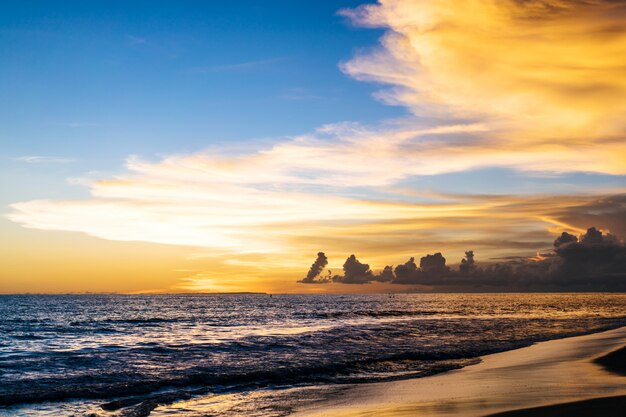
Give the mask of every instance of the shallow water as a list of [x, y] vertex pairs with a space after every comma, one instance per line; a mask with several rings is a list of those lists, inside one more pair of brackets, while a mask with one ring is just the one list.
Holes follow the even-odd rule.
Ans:
[[0, 296], [0, 415], [79, 415], [93, 413], [112, 415], [99, 406], [121, 398], [137, 398], [125, 404], [131, 408], [151, 397], [160, 403], [181, 400], [155, 409], [153, 415], [206, 415], [208, 409], [215, 415], [283, 415], [288, 412], [281, 398], [288, 395], [291, 401], [308, 401], [320, 395], [329, 395], [324, 386], [424, 376], [474, 363], [479, 355], [526, 346], [534, 342], [619, 327], [626, 324], [626, 294], [419, 294], [395, 295], [250, 295], [128, 295]]

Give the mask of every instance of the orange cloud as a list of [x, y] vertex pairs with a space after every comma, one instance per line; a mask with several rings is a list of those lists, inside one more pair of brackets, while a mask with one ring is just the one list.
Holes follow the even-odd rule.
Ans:
[[[344, 11], [356, 24], [388, 29], [379, 48], [370, 53], [359, 55], [342, 65], [344, 71], [355, 78], [393, 85], [377, 95], [386, 102], [406, 106], [416, 115], [469, 119], [482, 122], [488, 129], [480, 146], [487, 157], [504, 158], [513, 166], [521, 169], [567, 171], [573, 170], [623, 174], [626, 169], [626, 147], [624, 141], [626, 122], [626, 28], [623, 23], [626, 16], [626, 3], [607, 0], [585, 1], [540, 0], [521, 1], [505, 0], [463, 0], [419, 1], [383, 0], [378, 4]], [[559, 157], [547, 156], [557, 153]]]
[[[130, 157], [125, 175], [86, 183], [92, 196], [84, 200], [43, 200], [14, 203], [9, 218], [24, 227], [47, 230], [74, 231], [109, 240], [148, 242], [201, 248], [220, 270], [191, 272], [178, 289], [210, 288], [245, 269], [256, 281], [281, 279], [307, 265], [318, 250], [326, 250], [331, 259], [330, 268], [337, 268], [353, 250], [374, 266], [405, 261], [405, 257], [434, 250], [448, 251], [452, 259], [460, 259], [465, 249], [476, 249], [479, 256], [498, 256], [520, 251], [533, 253], [548, 241], [557, 228], [576, 232], [590, 225], [578, 221], [591, 216], [567, 211], [593, 202], [595, 196], [441, 196], [417, 187], [406, 192], [405, 179], [491, 167], [546, 173], [585, 172], [626, 175], [626, 26], [626, 4], [607, 0], [572, 1], [558, 0], [463, 0], [415, 1], [388, 0], [343, 12], [360, 25], [386, 28], [380, 47], [342, 64], [343, 71], [356, 78], [390, 85], [377, 96], [389, 103], [404, 105], [417, 117], [370, 126], [348, 123], [333, 124], [264, 148], [232, 154], [218, 148], [191, 155], [173, 155], [153, 163]], [[228, 288], [240, 288], [238, 283], [231, 283]]]

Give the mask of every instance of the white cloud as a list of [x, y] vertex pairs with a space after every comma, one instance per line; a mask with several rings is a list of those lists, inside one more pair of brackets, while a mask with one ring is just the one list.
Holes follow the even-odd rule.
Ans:
[[288, 57], [277, 57], [271, 58], [257, 60], [253, 60], [235, 63], [211, 65], [210, 66], [196, 67], [190, 69], [186, 72], [193, 74], [202, 74], [218, 72], [246, 71], [269, 67], [275, 64], [286, 61]]
[[40, 163], [49, 163], [62, 164], [74, 162], [76, 161], [72, 158], [61, 157], [49, 156], [22, 156], [14, 159], [23, 162], [35, 164]]

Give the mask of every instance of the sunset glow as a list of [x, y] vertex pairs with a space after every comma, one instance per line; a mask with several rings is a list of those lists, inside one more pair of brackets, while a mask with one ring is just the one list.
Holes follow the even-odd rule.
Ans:
[[[331, 121], [311, 131], [243, 144], [219, 143], [211, 130], [200, 132], [207, 145], [188, 151], [186, 129], [173, 134], [181, 149], [134, 155], [108, 172], [72, 169], [69, 184], [58, 183], [49, 198], [38, 190], [12, 194], [3, 224], [5, 255], [0, 292], [55, 291], [38, 276], [43, 270], [54, 275], [58, 291], [85, 291], [89, 287], [75, 283], [85, 271], [72, 266], [88, 258], [96, 271], [106, 270], [117, 278], [94, 286], [96, 291], [269, 291], [273, 292], [346, 291], [345, 287], [309, 288], [297, 284], [317, 252], [323, 249], [331, 259], [328, 268], [339, 271], [345, 258], [353, 252], [377, 269], [432, 252], [443, 252], [452, 266], [459, 263], [465, 250], [473, 249], [482, 261], [511, 255], [532, 257], [547, 248], [562, 231], [581, 235], [590, 225], [623, 238], [625, 232], [626, 124], [626, 49], [625, 6], [619, 2], [515, 1], [475, 0], [416, 1], [382, 0], [378, 3], [340, 9], [337, 14], [348, 19], [337, 27], [384, 30], [379, 43], [357, 51], [343, 50], [344, 60], [336, 64], [347, 79], [377, 83], [372, 99], [407, 110], [403, 115], [369, 122]], [[54, 247], [71, 231], [88, 236], [71, 235], [66, 251], [29, 265], [30, 254], [43, 245]], [[50, 157], [13, 156], [16, 164], [64, 166], [81, 155]], [[129, 248], [148, 248], [163, 256], [135, 257], [110, 270], [110, 263]], [[212, 67], [205, 76], [228, 70], [250, 70], [283, 63], [267, 59], [242, 67]], [[4, 186], [19, 188], [30, 174], [12, 174], [16, 182]], [[150, 265], [160, 267], [162, 278], [143, 272]], [[151, 41], [129, 41], [133, 48], [147, 48]], [[111, 241], [103, 253], [101, 240]], [[381, 291], [377, 287], [352, 291]]]
[[626, 408], [626, 1], [618, 0], [161, 0], [157, 1], [0, 0], [0, 241], [0, 415], [8, 417], [375, 417], [546, 417], [610, 417]]

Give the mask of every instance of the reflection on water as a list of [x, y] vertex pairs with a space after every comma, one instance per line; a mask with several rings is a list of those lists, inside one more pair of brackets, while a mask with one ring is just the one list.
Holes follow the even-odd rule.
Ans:
[[327, 383], [364, 382], [427, 375], [473, 363], [478, 355], [524, 346], [537, 341], [620, 326], [625, 323], [626, 294], [415, 294], [411, 295], [273, 295], [156, 295], [0, 296], [0, 395], [1, 413], [11, 415], [66, 415], [90, 412], [102, 413], [100, 404], [132, 396], [120, 411], [151, 402], [182, 401], [156, 408], [151, 415], [195, 415], [199, 409], [215, 409], [217, 414], [243, 415], [245, 410], [258, 409], [257, 415], [284, 415], [286, 404], [277, 399], [288, 389], [303, 387], [289, 401], [309, 401]]

